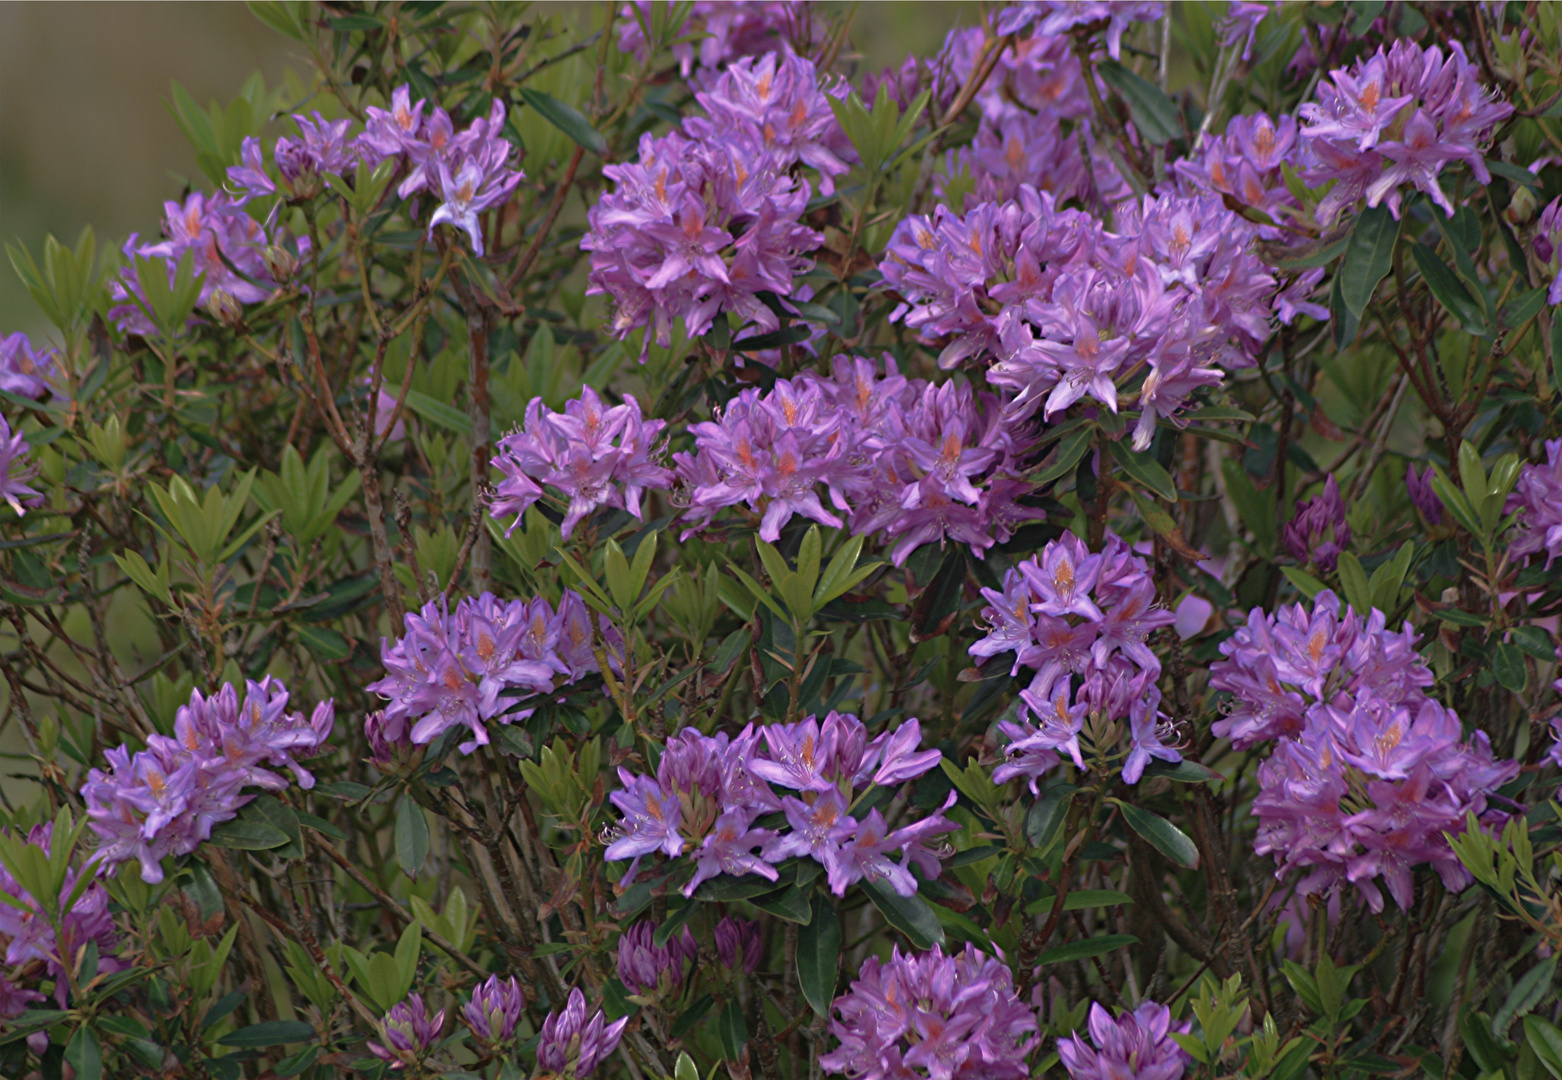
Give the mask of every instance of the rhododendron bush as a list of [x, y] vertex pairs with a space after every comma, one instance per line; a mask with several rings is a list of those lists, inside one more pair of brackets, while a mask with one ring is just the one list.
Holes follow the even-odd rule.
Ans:
[[846, 5], [763, 2], [576, 6], [282, 3], [253, 11], [296, 46], [300, 73], [205, 108], [175, 86], [170, 105], [203, 171], [165, 205], [160, 234], [8, 251], [40, 314], [34, 331], [0, 335], [0, 741], [0, 1076], [734, 1080], [1173, 1080], [1389, 1078], [1562, 1080], [1562, 815], [1558, 632], [1562, 601], [1562, 15], [1545, 3], [1023, 3], [964, 8], [937, 51], [871, 71]]

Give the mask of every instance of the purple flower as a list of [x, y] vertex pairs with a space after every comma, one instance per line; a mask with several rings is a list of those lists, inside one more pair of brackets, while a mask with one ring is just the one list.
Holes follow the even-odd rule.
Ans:
[[962, 953], [947, 957], [939, 946], [922, 955], [904, 954], [894, 947], [889, 961], [868, 957], [849, 992], [837, 998], [832, 1007], [831, 1034], [841, 1045], [819, 1059], [825, 1071], [867, 1080], [901, 1080], [924, 1077], [934, 1080], [1023, 1080], [1029, 1072], [1025, 1059], [1037, 1043], [1037, 1017], [1015, 994], [1011, 972], [1001, 956], [989, 957], [968, 943]]
[[[0, 1019], [9, 1018], [33, 1001], [43, 1000], [41, 975], [54, 979], [54, 998], [64, 1009], [70, 984], [69, 976], [89, 942], [97, 944], [99, 973], [111, 973], [125, 967], [115, 956], [119, 946], [109, 908], [109, 897], [104, 885], [95, 881], [85, 887], [55, 924], [54, 914], [74, 890], [82, 874], [93, 874], [93, 868], [66, 869], [59, 897], [36, 898], [0, 866], [0, 890], [14, 902], [0, 905], [0, 944], [4, 944], [0, 982], [10, 987], [9, 995], [0, 991]], [[26, 834], [25, 843], [48, 856], [52, 849], [53, 823], [36, 825]]]
[[659, 946], [654, 943], [656, 927], [648, 921], [643, 920], [626, 930], [620, 937], [617, 948], [617, 969], [619, 978], [632, 995], [648, 998], [655, 995], [666, 995], [676, 990], [685, 979], [685, 965], [693, 963], [697, 959], [698, 945], [686, 924], [663, 945]]
[[590, 1075], [598, 1065], [616, 1050], [628, 1021], [627, 1016], [609, 1024], [600, 1010], [587, 1019], [585, 999], [580, 990], [576, 988], [571, 990], [564, 1009], [548, 1015], [542, 1026], [537, 1052], [538, 1067], [548, 1074], [581, 1078]]
[[1412, 867], [1429, 862], [1449, 889], [1459, 891], [1472, 880], [1445, 838], [1463, 833], [1468, 814], [1485, 815], [1489, 795], [1519, 773], [1519, 763], [1496, 761], [1485, 733], [1478, 731], [1466, 742], [1458, 717], [1429, 698], [1387, 701], [1368, 690], [1309, 708], [1300, 732], [1281, 739], [1258, 771], [1260, 790], [1252, 805], [1259, 822], [1255, 853], [1275, 856], [1281, 873], [1294, 869], [1303, 872], [1296, 891], [1305, 896], [1354, 884], [1373, 913], [1384, 909], [1383, 886], [1404, 911], [1413, 901]]
[[542, 496], [543, 485], [552, 486], [569, 497], [570, 503], [560, 529], [566, 540], [577, 524], [602, 507], [618, 507], [641, 519], [641, 494], [648, 488], [666, 489], [671, 483], [673, 473], [657, 463], [658, 438], [666, 426], [665, 421], [643, 419], [638, 401], [627, 394], [623, 404], [607, 408], [589, 385], [558, 414], [546, 408], [539, 397], [529, 403], [523, 428], [499, 440], [495, 464], [505, 476], [498, 486], [491, 512], [495, 519], [515, 514], [512, 531], [526, 510]]
[[54, 349], [35, 349], [26, 334], [18, 332], [0, 338], [0, 390], [34, 399], [40, 398], [50, 390], [50, 381], [57, 376], [57, 355]]
[[1417, 472], [1413, 462], [1407, 465], [1406, 482], [1407, 490], [1412, 504], [1428, 525], [1435, 526], [1443, 523], [1443, 509], [1441, 501], [1432, 489], [1431, 483], [1434, 473], [1433, 467], [1429, 464], [1421, 474]]
[[421, 99], [413, 106], [409, 85], [403, 85], [393, 92], [390, 110], [371, 106], [366, 109], [367, 118], [364, 131], [358, 140], [360, 153], [375, 164], [388, 157], [409, 153], [422, 142], [425, 123], [423, 111], [427, 103]]
[[502, 979], [492, 974], [486, 981], [474, 988], [471, 998], [462, 1008], [462, 1016], [479, 1042], [492, 1047], [511, 1042], [525, 1007], [525, 996], [518, 981], [513, 977]]
[[[383, 729], [387, 735], [409, 723], [411, 743], [426, 746], [451, 728], [466, 727], [473, 737], [459, 745], [464, 755], [489, 742], [487, 721], [509, 723], [526, 715], [509, 711], [520, 696], [551, 693], [557, 684], [571, 682], [598, 668], [591, 648], [592, 628], [579, 595], [565, 589], [557, 611], [543, 599], [500, 601], [490, 594], [462, 598], [451, 612], [443, 599], [429, 602], [421, 611], [405, 615], [405, 635], [394, 642], [382, 641], [382, 663], [388, 675], [367, 688], [391, 702], [384, 711]], [[604, 618], [599, 624], [604, 638], [611, 646], [617, 634]]]
[[1535, 257], [1553, 274], [1547, 297], [1548, 304], [1555, 306], [1562, 303], [1562, 273], [1557, 273], [1558, 257], [1562, 249], [1562, 198], [1557, 198], [1546, 206], [1539, 216], [1532, 242]]
[[1547, 458], [1545, 463], [1525, 464], [1504, 509], [1508, 513], [1518, 513], [1517, 532], [1509, 551], [1516, 560], [1545, 551], [1547, 568], [1562, 552], [1562, 439], [1546, 441], [1545, 447]]
[[452, 139], [446, 153], [436, 155], [433, 160], [437, 192], [441, 200], [430, 219], [428, 232], [431, 239], [435, 227], [442, 223], [453, 225], [468, 233], [475, 254], [480, 258], [484, 255], [483, 235], [478, 215], [487, 209], [505, 202], [523, 178], [523, 172], [509, 165], [515, 150], [502, 134], [506, 113], [503, 103], [495, 98], [489, 116], [475, 120], [469, 129]]
[[258, 683], [248, 682], [243, 702], [230, 684], [208, 699], [197, 690], [175, 716], [175, 737], [149, 735], [145, 749], [135, 753], [123, 745], [105, 752], [110, 771], [93, 768], [81, 790], [88, 816], [101, 844], [94, 858], [106, 870], [132, 858], [140, 862], [143, 880], [155, 884], [163, 879], [162, 858], [188, 854], [210, 837], [213, 826], [232, 818], [253, 796], [242, 791], [249, 786], [278, 791], [288, 786], [286, 778], [261, 766], [288, 767], [302, 788], [313, 787], [314, 779], [299, 761], [321, 750], [334, 724], [334, 704], [329, 700], [318, 705], [311, 716], [285, 712], [290, 692], [269, 675]]
[[1120, 43], [1123, 35], [1134, 22], [1152, 22], [1162, 18], [1163, 6], [1160, 2], [1112, 2], [1104, 0], [1023, 0], [1001, 12], [995, 24], [995, 31], [1001, 35], [1013, 34], [1033, 23], [1038, 23], [1037, 35], [1062, 35], [1083, 26], [1093, 28], [1104, 23], [1107, 54], [1115, 60], [1120, 57]]
[[442, 1010], [430, 1016], [420, 994], [414, 993], [390, 1010], [380, 1024], [380, 1042], [370, 1041], [367, 1045], [371, 1053], [389, 1063], [391, 1070], [400, 1070], [418, 1065], [432, 1050], [444, 1026], [445, 1014]]
[[1179, 1080], [1193, 1060], [1170, 1036], [1172, 1032], [1185, 1033], [1190, 1029], [1189, 1022], [1173, 1025], [1169, 1008], [1145, 999], [1133, 1012], [1125, 1012], [1115, 1019], [1097, 1002], [1092, 1002], [1088, 1022], [1090, 1043], [1076, 1034], [1058, 1041], [1058, 1053], [1072, 1080], [1115, 1080], [1130, 1076], [1138, 1080]]
[[1348, 548], [1351, 537], [1345, 509], [1335, 477], [1331, 474], [1326, 481], [1322, 493], [1313, 499], [1298, 505], [1292, 520], [1282, 526], [1281, 537], [1287, 551], [1301, 564], [1314, 566], [1326, 573], [1333, 571], [1340, 555]]
[[[723, 69], [732, 60], [780, 51], [805, 54], [822, 43], [829, 27], [813, 15], [810, 5], [789, 0], [693, 0], [683, 27], [675, 30], [672, 50], [683, 78], [688, 79], [698, 63], [700, 77]], [[638, 0], [624, 5], [618, 19], [620, 50], [632, 54], [642, 63], [649, 59], [640, 17], [650, 18], [654, 0]]]
[[12, 430], [5, 418], [0, 415], [0, 498], [10, 505], [18, 516], [23, 516], [28, 508], [43, 502], [43, 495], [27, 483], [36, 476], [38, 467], [30, 458], [30, 448], [24, 433]]
[[1455, 161], [1465, 162], [1482, 185], [1490, 180], [1481, 150], [1496, 125], [1512, 114], [1512, 106], [1492, 99], [1476, 78], [1477, 71], [1458, 42], [1450, 42], [1447, 60], [1438, 46], [1424, 47], [1401, 37], [1386, 53], [1381, 49], [1347, 69], [1338, 69], [1317, 85], [1317, 101], [1301, 105], [1301, 140], [1311, 162], [1301, 175], [1310, 184], [1338, 183], [1317, 206], [1318, 223], [1327, 227], [1359, 198], [1365, 197], [1368, 207], [1386, 203], [1398, 218], [1402, 187], [1408, 184], [1430, 196], [1451, 217], [1456, 209], [1437, 183], [1442, 169]]
[[714, 939], [718, 958], [723, 965], [734, 972], [741, 971], [746, 974], [752, 974], [758, 967], [762, 959], [763, 943], [759, 924], [755, 921], [735, 916], [726, 916], [715, 926]]

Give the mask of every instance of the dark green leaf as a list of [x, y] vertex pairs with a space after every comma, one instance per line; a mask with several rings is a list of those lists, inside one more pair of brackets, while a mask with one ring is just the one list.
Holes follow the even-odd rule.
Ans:
[[1503, 329], [1512, 331], [1520, 328], [1545, 307], [1548, 289], [1536, 288], [1521, 292], [1507, 303], [1501, 310], [1500, 319]]
[[827, 1016], [830, 1005], [834, 998], [842, 939], [839, 917], [830, 898], [821, 894], [814, 898], [812, 916], [808, 924], [799, 930], [796, 953], [796, 962], [799, 984], [808, 1003], [819, 1016]]
[[1189, 837], [1169, 821], [1152, 812], [1128, 803], [1118, 803], [1128, 824], [1141, 836], [1170, 860], [1186, 868], [1197, 868], [1199, 861], [1199, 854], [1197, 848]]
[[421, 807], [408, 795], [404, 794], [397, 803], [394, 833], [397, 858], [404, 873], [414, 878], [425, 861], [429, 850], [430, 834], [426, 818]]
[[319, 1045], [311, 1045], [297, 1053], [279, 1061], [273, 1070], [275, 1076], [281, 1080], [298, 1075], [313, 1065], [320, 1049]]
[[1039, 486], [1051, 483], [1071, 473], [1091, 448], [1094, 432], [1093, 428], [1086, 428], [1068, 436], [1060, 443], [1051, 464], [1032, 476], [1032, 481]]
[[741, 339], [732, 344], [733, 351], [744, 352], [753, 352], [783, 347], [787, 345], [797, 344], [807, 340], [812, 332], [807, 326], [793, 325], [778, 330]]
[[1491, 656], [1493, 675], [1499, 684], [1515, 693], [1522, 693], [1527, 682], [1527, 671], [1523, 655], [1517, 647], [1510, 643], [1500, 643], [1493, 650]]
[[1049, 789], [1031, 806], [1026, 819], [1026, 833], [1028, 842], [1041, 854], [1045, 854], [1057, 840], [1064, 825], [1069, 807], [1075, 790], [1071, 786], [1058, 789]]
[[1526, 626], [1511, 628], [1510, 635], [1513, 643], [1522, 651], [1540, 660], [1549, 662], [1557, 658], [1554, 644], [1547, 631], [1539, 627]]
[[1341, 273], [1336, 273], [1331, 286], [1329, 304], [1333, 341], [1337, 349], [1343, 349], [1354, 343], [1359, 327], [1359, 317], [1350, 311], [1344, 299]]
[[251, 1025], [234, 1031], [218, 1039], [218, 1045], [237, 1048], [261, 1049], [314, 1039], [315, 1031], [310, 1024], [299, 1021], [272, 1021]]
[[[1132, 898], [1128, 894], [1113, 890], [1082, 889], [1069, 891], [1064, 898], [1064, 911], [1066, 912], [1122, 905], [1132, 903]], [[1049, 894], [1030, 903], [1025, 909], [1028, 915], [1046, 915], [1050, 912], [1055, 901], [1056, 894]]]
[[1388, 207], [1382, 205], [1362, 210], [1352, 231], [1339, 274], [1341, 296], [1348, 310], [1359, 319], [1371, 299], [1378, 284], [1392, 267], [1392, 252], [1398, 237], [1400, 222], [1393, 217]]
[[210, 840], [215, 846], [232, 850], [269, 850], [281, 847], [289, 843], [289, 836], [279, 829], [262, 822], [235, 819], [220, 824], [213, 829]]
[[1225, 779], [1221, 774], [1199, 763], [1185, 759], [1175, 764], [1157, 760], [1151, 762], [1146, 768], [1143, 774], [1144, 779], [1159, 777], [1182, 783], [1201, 783], [1219, 781]]
[[903, 932], [917, 949], [925, 950], [943, 942], [944, 936], [942, 925], [925, 900], [918, 893], [903, 898], [883, 881], [863, 881], [861, 886], [889, 924]]
[[748, 1038], [748, 1032], [739, 1001], [730, 998], [722, 1008], [717, 1021], [717, 1031], [724, 1056], [731, 1061], [738, 1061]]
[[1156, 86], [1114, 61], [1107, 61], [1097, 68], [1102, 77], [1128, 106], [1132, 119], [1140, 134], [1151, 144], [1162, 145], [1183, 135], [1181, 113], [1176, 104]]
[[1109, 444], [1112, 456], [1117, 462], [1133, 479], [1165, 501], [1177, 502], [1177, 492], [1172, 478], [1150, 453], [1137, 453], [1124, 443], [1115, 441]]
[[67, 1062], [74, 1068], [77, 1080], [101, 1080], [103, 1073], [103, 1064], [101, 1044], [98, 1036], [92, 1028], [82, 1025], [71, 1037], [65, 1049], [64, 1055]]
[[761, 910], [787, 921], [800, 924], [807, 924], [813, 916], [807, 896], [795, 884], [777, 893], [763, 895], [752, 898], [749, 902]]
[[1139, 939], [1133, 935], [1121, 934], [1112, 934], [1070, 942], [1056, 948], [1045, 951], [1038, 957], [1036, 963], [1042, 965], [1082, 960], [1100, 956], [1119, 948], [1139, 943]]
[[1543, 1066], [1558, 1080], [1562, 1080], [1562, 1032], [1547, 1020], [1532, 1013], [1523, 1017], [1523, 1026], [1528, 1043]]
[[1474, 300], [1455, 274], [1426, 244], [1411, 244], [1412, 255], [1429, 289], [1443, 307], [1453, 314], [1466, 332], [1486, 337], [1489, 332], [1479, 304]]
[[311, 656], [318, 660], [334, 661], [344, 659], [350, 655], [351, 648], [346, 638], [338, 632], [325, 627], [295, 624], [292, 631]]
[[1488, 159], [1486, 163], [1490, 172], [1503, 177], [1511, 182], [1530, 187], [1535, 190], [1537, 194], [1542, 190], [1543, 182], [1539, 176], [1525, 168], [1502, 161]]
[[700, 997], [673, 1021], [668, 1034], [671, 1039], [679, 1039], [710, 1011], [714, 1004], [714, 1000], [708, 993]]
[[608, 146], [606, 139], [592, 127], [587, 117], [574, 108], [543, 92], [527, 87], [521, 87], [517, 91], [522, 100], [581, 147], [600, 156], [606, 153]]
[[470, 437], [471, 433], [471, 420], [466, 414], [452, 406], [415, 390], [409, 390], [406, 400], [406, 407], [416, 414], [457, 434]]
[[1433, 615], [1440, 620], [1457, 625], [1471, 627], [1484, 627], [1487, 621], [1477, 614], [1456, 608], [1441, 608], [1433, 611]]
[[911, 613], [910, 640], [919, 643], [942, 635], [952, 627], [960, 612], [967, 573], [964, 546], [951, 544], [939, 569], [929, 585], [916, 600]]

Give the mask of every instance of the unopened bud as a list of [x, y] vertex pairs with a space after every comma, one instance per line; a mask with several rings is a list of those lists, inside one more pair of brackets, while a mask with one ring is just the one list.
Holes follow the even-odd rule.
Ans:
[[1537, 208], [1537, 200], [1532, 189], [1524, 185], [1520, 185], [1516, 189], [1505, 212], [1505, 216], [1510, 224], [1517, 225], [1529, 222], [1535, 215]]
[[262, 258], [269, 274], [278, 285], [283, 285], [290, 281], [296, 269], [297, 259], [284, 248], [276, 245], [269, 245], [263, 251]]
[[209, 296], [206, 303], [207, 310], [217, 321], [230, 329], [237, 329], [243, 321], [243, 313], [240, 304], [232, 294], [222, 289], [216, 289]]

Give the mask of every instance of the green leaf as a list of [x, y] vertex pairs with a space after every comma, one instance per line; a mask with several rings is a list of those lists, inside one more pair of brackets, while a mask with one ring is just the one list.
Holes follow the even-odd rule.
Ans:
[[1338, 562], [1338, 570], [1342, 588], [1348, 603], [1359, 615], [1365, 616], [1369, 614], [1371, 609], [1371, 592], [1365, 572], [1357, 558], [1351, 552], [1345, 552], [1340, 555]]
[[1156, 86], [1114, 61], [1108, 61], [1097, 66], [1097, 70], [1108, 84], [1127, 104], [1133, 121], [1140, 134], [1151, 144], [1163, 145], [1183, 135], [1181, 112], [1175, 103]]
[[799, 887], [794, 884], [778, 893], [766, 894], [752, 898], [749, 902], [764, 911], [786, 921], [805, 925], [812, 919], [812, 911], [807, 897]]
[[1540, 1062], [1556, 1080], [1562, 1080], [1562, 1032], [1547, 1020], [1532, 1013], [1523, 1016], [1523, 1025], [1527, 1041]]
[[796, 964], [799, 983], [806, 1000], [818, 1016], [827, 1016], [834, 999], [842, 940], [840, 921], [830, 897], [821, 894], [814, 897], [812, 916], [808, 924], [799, 929], [796, 953]]
[[935, 944], [942, 944], [944, 937], [942, 925], [925, 900], [918, 893], [904, 898], [882, 881], [863, 880], [862, 887], [889, 924], [903, 932], [918, 950], [928, 950]]
[[102, 1050], [99, 1038], [95, 1031], [89, 1027], [84, 1025], [77, 1029], [67, 1044], [64, 1055], [67, 1062], [74, 1068], [77, 1080], [102, 1080], [103, 1072]]
[[1051, 464], [1032, 476], [1032, 482], [1038, 486], [1048, 484], [1072, 473], [1092, 446], [1094, 431], [1093, 427], [1074, 432], [1063, 439], [1058, 448]]
[[1465, 331], [1480, 336], [1489, 336], [1490, 331], [1480, 306], [1470, 295], [1453, 271], [1426, 244], [1416, 243], [1411, 245], [1412, 257], [1434, 297], [1458, 320]]
[[1493, 676], [1499, 684], [1516, 694], [1524, 692], [1527, 681], [1527, 670], [1522, 653], [1515, 645], [1505, 642], [1499, 644], [1492, 650], [1491, 659]]
[[1399, 234], [1400, 222], [1394, 218], [1386, 205], [1362, 210], [1352, 231], [1338, 278], [1343, 301], [1350, 313], [1359, 319], [1370, 301], [1378, 284], [1392, 269], [1392, 253]]
[[1075, 789], [1070, 786], [1056, 790], [1048, 790], [1031, 806], [1026, 819], [1026, 838], [1038, 854], [1046, 854], [1059, 839]]
[[1111, 455], [1127, 473], [1143, 486], [1165, 501], [1173, 503], [1178, 501], [1175, 485], [1172, 478], [1154, 457], [1148, 453], [1137, 453], [1121, 442], [1114, 441], [1109, 444]]
[[587, 117], [571, 106], [543, 92], [527, 87], [520, 87], [517, 91], [522, 100], [582, 148], [601, 156], [607, 152], [608, 144], [605, 138], [592, 127]]
[[748, 1032], [739, 1001], [730, 998], [723, 1006], [717, 1020], [717, 1032], [724, 1056], [730, 1061], [738, 1061], [748, 1038]]
[[418, 391], [409, 390], [406, 399], [406, 407], [418, 415], [459, 435], [470, 437], [472, 431], [470, 418], [465, 413], [454, 407]]
[[1119, 801], [1118, 805], [1127, 823], [1141, 836], [1170, 860], [1186, 868], [1196, 868], [1199, 863], [1199, 854], [1196, 846], [1188, 836], [1170, 822], [1148, 810]]
[[213, 829], [210, 840], [215, 846], [232, 850], [269, 850], [282, 847], [290, 842], [289, 836], [280, 829], [262, 822], [234, 819], [218, 825]]
[[[1132, 897], [1119, 891], [1096, 889], [1070, 890], [1064, 897], [1064, 912], [1117, 906], [1133, 903]], [[1026, 913], [1032, 915], [1046, 915], [1050, 912], [1055, 901], [1055, 893], [1040, 897], [1026, 906]]]
[[1135, 935], [1121, 934], [1111, 934], [1070, 942], [1056, 948], [1042, 952], [1036, 959], [1037, 966], [1088, 959], [1106, 954], [1119, 948], [1140, 943]]
[[302, 624], [293, 624], [292, 628], [295, 636], [314, 659], [332, 661], [346, 659], [351, 653], [351, 648], [346, 638], [338, 632], [329, 628]]
[[272, 1021], [250, 1025], [230, 1033], [216, 1040], [218, 1045], [237, 1048], [262, 1049], [310, 1040], [315, 1037], [315, 1030], [310, 1024], [299, 1021]]
[[409, 795], [403, 794], [397, 804], [394, 831], [397, 858], [404, 873], [415, 878], [427, 858], [430, 844], [430, 834], [428, 824], [422, 809]]
[[1551, 990], [1559, 959], [1554, 955], [1548, 959], [1537, 964], [1516, 981], [1502, 1006], [1493, 1018], [1492, 1031], [1498, 1038], [1506, 1040], [1513, 1020], [1528, 1013], [1547, 997]]

